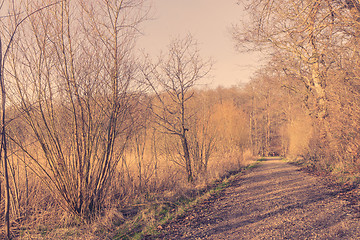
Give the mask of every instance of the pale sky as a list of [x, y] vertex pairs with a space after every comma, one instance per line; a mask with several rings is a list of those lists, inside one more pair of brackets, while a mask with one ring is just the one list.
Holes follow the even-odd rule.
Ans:
[[235, 52], [234, 43], [229, 30], [233, 24], [240, 23], [242, 16], [241, 7], [236, 4], [237, 0], [152, 0], [153, 4], [151, 16], [155, 19], [143, 23], [142, 31], [144, 35], [139, 38], [138, 46], [146, 52], [155, 57], [159, 55], [162, 50], [165, 53], [170, 40], [177, 37], [182, 37], [189, 33], [198, 41], [202, 56], [205, 59], [210, 57], [215, 63], [211, 75], [204, 81], [212, 87], [222, 86], [228, 87], [249, 81], [250, 76], [256, 69], [258, 60], [253, 55]]

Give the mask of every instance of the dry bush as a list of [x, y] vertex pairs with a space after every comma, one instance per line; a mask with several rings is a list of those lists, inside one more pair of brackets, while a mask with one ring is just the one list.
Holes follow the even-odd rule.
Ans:
[[210, 182], [216, 179], [218, 179], [225, 175], [226, 175], [230, 172], [233, 172], [238, 170], [246, 165], [246, 163], [243, 159], [242, 153], [240, 152], [236, 152], [238, 153], [222, 154], [217, 154], [215, 155], [213, 160], [209, 166], [208, 181]]
[[248, 136], [249, 136], [248, 129], [248, 118], [245, 112], [234, 104], [233, 100], [228, 101], [224, 101], [215, 105], [213, 108], [213, 113], [210, 124], [216, 129], [216, 151], [222, 153], [241, 152], [249, 141]]
[[288, 150], [287, 155], [290, 159], [294, 159], [299, 156], [305, 156], [309, 152], [310, 148], [310, 140], [313, 135], [312, 125], [312, 121], [310, 117], [306, 115], [302, 114], [298, 114], [287, 126], [287, 134], [289, 143], [288, 144]]

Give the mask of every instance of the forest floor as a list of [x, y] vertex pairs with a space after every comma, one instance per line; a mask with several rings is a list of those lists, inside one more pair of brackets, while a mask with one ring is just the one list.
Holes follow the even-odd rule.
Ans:
[[336, 184], [330, 184], [321, 177], [304, 172], [299, 167], [286, 163], [280, 159], [270, 158], [264, 160], [255, 168], [245, 175], [241, 175], [219, 194], [213, 196], [189, 210], [184, 214], [163, 226], [159, 226], [160, 235], [153, 237], [148, 237], [145, 239], [360, 239], [360, 214], [357, 203], [346, 197], [350, 190]]

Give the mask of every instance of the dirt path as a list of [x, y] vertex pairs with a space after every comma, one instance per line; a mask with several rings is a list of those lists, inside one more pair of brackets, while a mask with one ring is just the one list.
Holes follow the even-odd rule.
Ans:
[[360, 239], [360, 220], [350, 209], [347, 202], [338, 197], [339, 191], [328, 187], [321, 182], [320, 178], [299, 171], [297, 167], [288, 164], [280, 160], [268, 159], [262, 163], [250, 173], [239, 177], [236, 181], [219, 196], [215, 197], [191, 210], [184, 217], [175, 220], [165, 227], [159, 239]]

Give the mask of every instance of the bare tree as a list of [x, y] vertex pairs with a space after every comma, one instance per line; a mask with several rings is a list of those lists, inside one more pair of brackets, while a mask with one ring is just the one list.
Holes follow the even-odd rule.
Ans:
[[204, 61], [201, 59], [197, 45], [192, 36], [189, 35], [182, 39], [176, 39], [172, 41], [169, 47], [168, 55], [162, 58], [159, 64], [149, 66], [143, 72], [146, 79], [149, 85], [155, 94], [152, 105], [152, 112], [157, 120], [157, 124], [162, 127], [165, 133], [177, 136], [181, 143], [182, 149], [181, 154], [184, 161], [184, 167], [186, 171], [188, 181], [192, 182], [194, 179], [187, 132], [192, 126], [188, 124], [191, 117], [188, 111], [188, 101], [192, 98], [194, 93], [192, 89], [200, 79], [204, 78], [211, 69], [211, 65], [210, 61]]

